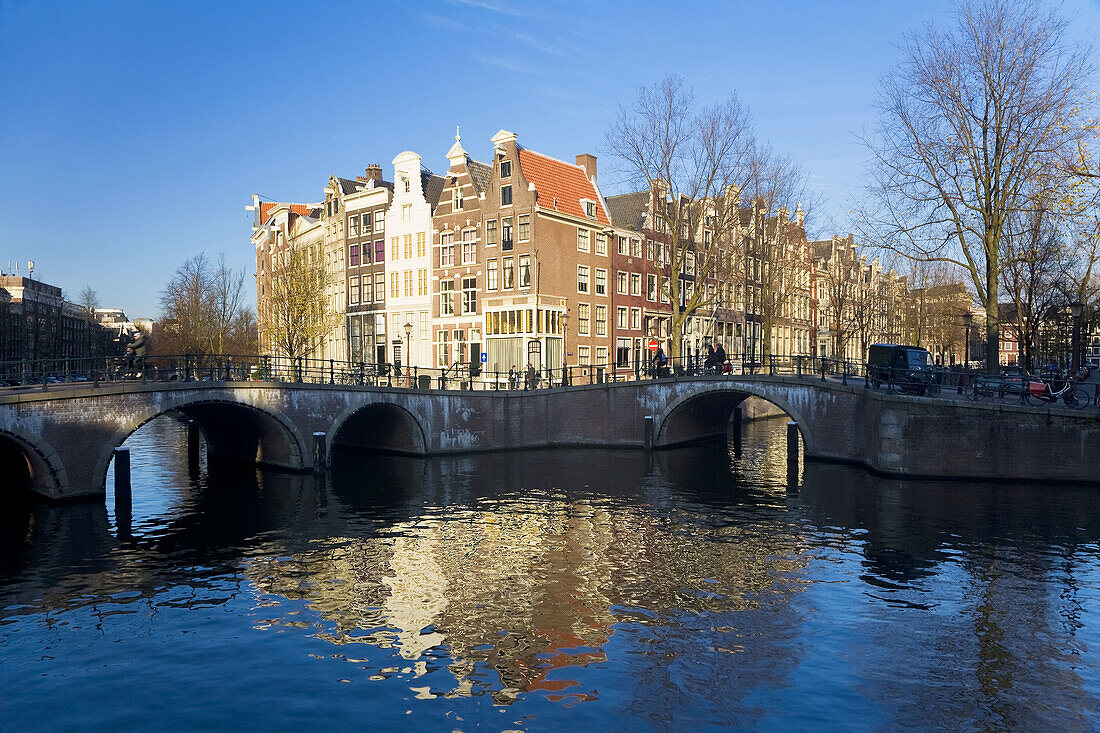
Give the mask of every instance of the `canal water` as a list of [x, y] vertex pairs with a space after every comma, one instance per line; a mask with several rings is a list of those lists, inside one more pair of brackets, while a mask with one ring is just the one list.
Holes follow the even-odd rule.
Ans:
[[117, 515], [112, 501], [53, 507], [6, 498], [0, 517], [0, 729], [16, 731], [172, 729], [241, 730], [697, 730], [1094, 730], [1100, 727], [1100, 508], [1091, 489], [911, 482], [874, 477], [854, 468], [809, 463], [792, 484], [786, 467], [783, 420], [748, 425], [741, 451], [718, 444], [670, 452], [546, 451], [429, 460], [341, 455], [329, 480], [187, 461], [183, 426], [161, 417], [131, 437], [134, 481], [132, 516]]

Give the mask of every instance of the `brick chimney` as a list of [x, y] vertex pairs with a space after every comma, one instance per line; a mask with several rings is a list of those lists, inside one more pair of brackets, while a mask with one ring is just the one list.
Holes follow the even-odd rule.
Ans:
[[378, 164], [371, 164], [366, 167], [366, 179], [369, 180], [382, 181], [382, 167]]
[[591, 180], [595, 180], [597, 176], [597, 159], [595, 155], [585, 153], [576, 156], [576, 164], [584, 168], [589, 179]]

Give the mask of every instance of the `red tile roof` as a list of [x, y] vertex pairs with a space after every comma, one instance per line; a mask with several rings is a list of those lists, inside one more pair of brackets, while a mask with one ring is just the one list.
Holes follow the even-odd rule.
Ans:
[[595, 201], [597, 208], [596, 222], [606, 225], [611, 225], [607, 214], [593, 186], [582, 167], [566, 163], [520, 147], [518, 151], [521, 170], [528, 182], [533, 183], [538, 193], [538, 205], [545, 209], [554, 210], [583, 219], [588, 219], [581, 204], [581, 198]]
[[309, 216], [313, 208], [306, 204], [286, 204], [275, 202], [261, 202], [260, 207], [260, 223], [266, 223], [271, 210], [279, 206], [285, 205], [289, 206], [291, 212], [303, 216]]

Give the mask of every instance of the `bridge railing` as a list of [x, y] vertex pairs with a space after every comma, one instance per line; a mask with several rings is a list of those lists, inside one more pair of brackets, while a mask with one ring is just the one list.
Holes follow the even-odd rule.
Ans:
[[[50, 390], [67, 387], [118, 382], [166, 383], [177, 382], [262, 382], [394, 387], [416, 389], [499, 390], [532, 390], [627, 381], [697, 378], [731, 378], [758, 375], [778, 375], [858, 386], [902, 394], [947, 398], [979, 398], [989, 385], [988, 378], [970, 370], [937, 368], [923, 370], [871, 368], [860, 362], [808, 355], [776, 356], [715, 362], [701, 355], [687, 355], [659, 363], [654, 360], [632, 363], [575, 364], [554, 368], [529, 366], [504, 372], [480, 368], [477, 364], [457, 363], [447, 367], [406, 366], [401, 364], [302, 358], [291, 359], [259, 355], [218, 355], [186, 354], [137, 357], [98, 357], [0, 361], [0, 391]], [[1089, 406], [1100, 406], [1100, 384], [1081, 385], [1088, 392]], [[998, 396], [1012, 390], [996, 388]]]

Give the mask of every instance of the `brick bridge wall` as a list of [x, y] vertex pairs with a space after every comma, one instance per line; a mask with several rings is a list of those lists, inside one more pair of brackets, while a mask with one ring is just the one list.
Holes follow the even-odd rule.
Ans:
[[769, 400], [798, 422], [807, 458], [857, 463], [883, 473], [916, 477], [1062, 480], [1092, 483], [1100, 481], [1091, 463], [1100, 449], [1100, 423], [1094, 415], [1063, 410], [963, 403], [893, 395], [861, 388], [786, 377], [761, 376], [746, 378], [721, 377], [608, 384], [529, 392], [412, 391], [398, 388], [347, 388], [342, 386], [235, 383], [193, 383], [174, 385], [115, 385], [0, 396], [0, 456], [10, 477], [24, 473], [33, 490], [55, 499], [102, 493], [113, 449], [149, 419], [168, 412], [182, 413], [199, 423], [211, 454], [296, 470], [312, 469], [312, 432], [325, 432], [329, 443], [425, 454], [568, 446], [644, 447], [646, 415], [655, 417], [654, 447], [665, 448], [724, 435], [732, 409], [750, 394]]

